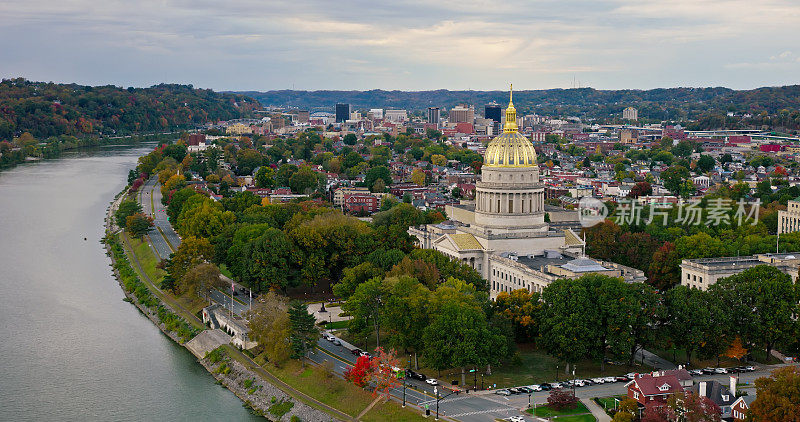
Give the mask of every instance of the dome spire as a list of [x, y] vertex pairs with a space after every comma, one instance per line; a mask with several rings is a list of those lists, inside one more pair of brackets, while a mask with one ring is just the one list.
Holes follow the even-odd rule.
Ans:
[[510, 133], [517, 132], [518, 128], [516, 120], [516, 112], [515, 108], [513, 104], [513, 84], [510, 84], [510, 93], [509, 104], [506, 110], [506, 120], [504, 126], [504, 133]]

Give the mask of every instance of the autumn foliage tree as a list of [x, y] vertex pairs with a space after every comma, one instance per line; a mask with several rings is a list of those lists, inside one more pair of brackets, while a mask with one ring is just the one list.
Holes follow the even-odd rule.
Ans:
[[739, 360], [747, 354], [747, 349], [742, 346], [741, 337], [737, 336], [732, 343], [728, 349], [725, 353], [725, 356], [729, 358]]
[[142, 213], [136, 213], [131, 215], [126, 218], [126, 228], [131, 235], [137, 238], [141, 238], [148, 233], [153, 225], [153, 220], [151, 217], [147, 216]]
[[355, 365], [344, 372], [345, 379], [362, 388], [366, 386], [370, 379], [372, 365], [369, 357], [365, 356], [359, 356]]
[[757, 421], [788, 422], [798, 422], [800, 413], [800, 369], [792, 365], [774, 370], [770, 377], [763, 377], [755, 380], [756, 392], [756, 399], [751, 403], [748, 415], [748, 420]]
[[375, 383], [374, 390], [374, 395], [382, 395], [388, 399], [390, 396], [390, 390], [399, 385], [398, 374], [395, 369], [400, 367], [400, 362], [394, 350], [385, 351], [381, 346], [375, 349], [376, 355], [371, 361], [371, 372], [370, 379]]

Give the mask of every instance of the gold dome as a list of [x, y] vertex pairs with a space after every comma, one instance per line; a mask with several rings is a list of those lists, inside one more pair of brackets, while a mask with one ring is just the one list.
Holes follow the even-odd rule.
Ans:
[[537, 158], [535, 150], [531, 142], [524, 136], [518, 132], [518, 127], [516, 121], [516, 111], [513, 104], [513, 86], [511, 87], [509, 104], [506, 110], [506, 121], [504, 125], [503, 133], [492, 140], [487, 147], [484, 157], [484, 166], [491, 167], [526, 167], [535, 166]]

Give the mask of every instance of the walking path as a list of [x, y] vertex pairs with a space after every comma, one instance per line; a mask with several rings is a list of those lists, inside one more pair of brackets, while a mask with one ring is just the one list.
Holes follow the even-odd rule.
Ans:
[[580, 401], [591, 411], [592, 415], [596, 418], [598, 422], [611, 422], [612, 418], [606, 414], [604, 410], [591, 399], [585, 399]]
[[661, 357], [646, 350], [640, 349], [636, 354], [635, 359], [639, 361], [656, 369], [671, 370], [677, 368], [675, 364], [662, 358]]

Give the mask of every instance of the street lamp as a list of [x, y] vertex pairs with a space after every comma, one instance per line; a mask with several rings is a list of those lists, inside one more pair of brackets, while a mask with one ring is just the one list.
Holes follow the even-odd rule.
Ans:
[[434, 387], [434, 392], [436, 395], [436, 415], [435, 420], [438, 420], [439, 418], [439, 392], [437, 387]]
[[576, 379], [575, 377], [576, 365], [573, 365], [573, 372], [572, 370], [573, 380], [572, 386], [573, 392], [573, 396], [575, 396], [575, 390], [576, 386], [575, 379]]

